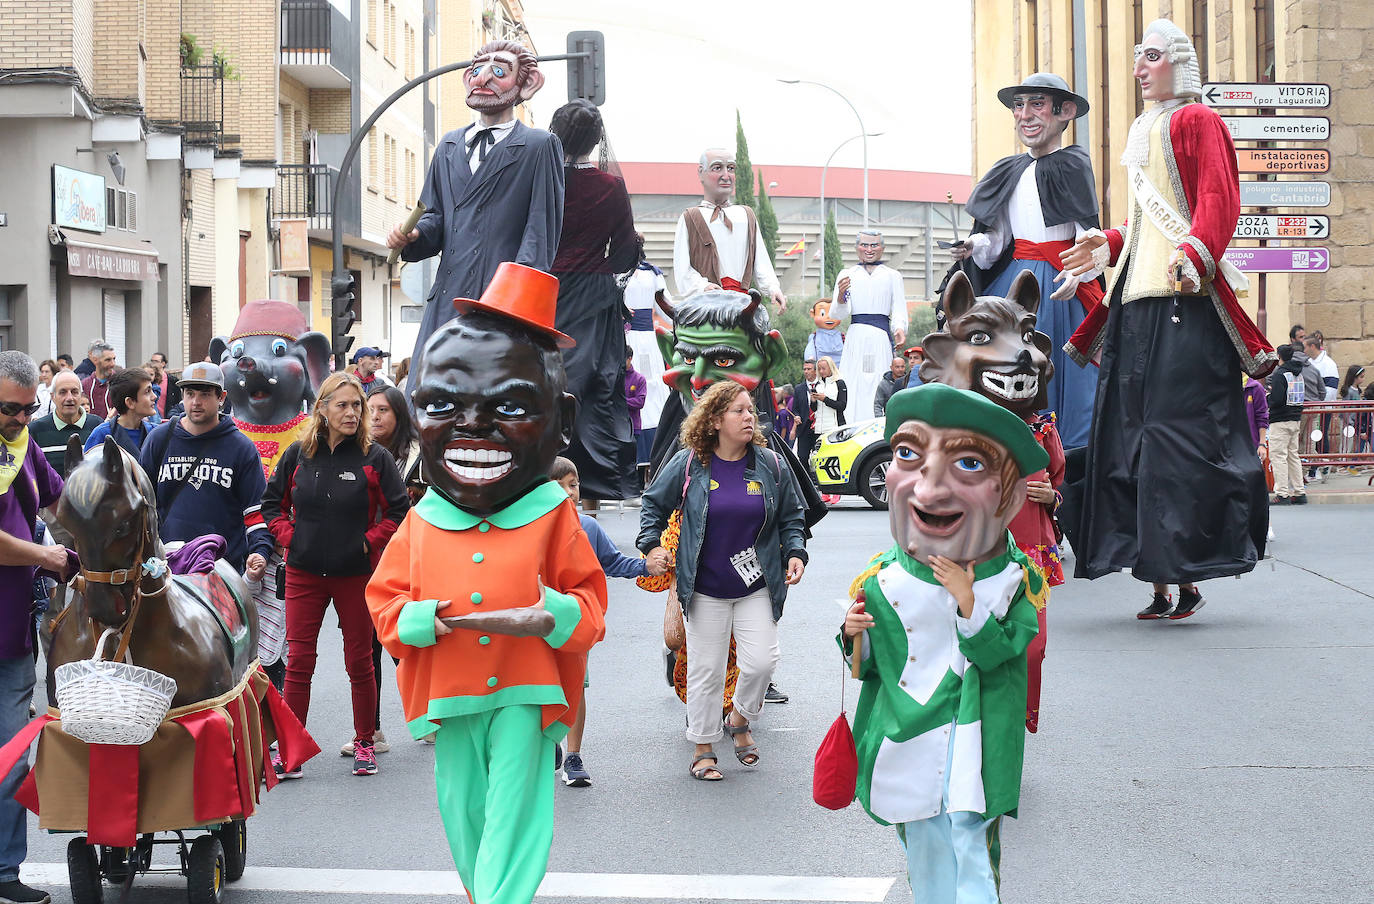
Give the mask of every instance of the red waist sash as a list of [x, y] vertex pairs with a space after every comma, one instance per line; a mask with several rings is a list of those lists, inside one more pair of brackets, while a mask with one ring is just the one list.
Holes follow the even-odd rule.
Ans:
[[[1068, 240], [1037, 243], [1017, 238], [1014, 243], [1013, 258], [1019, 260], [1037, 260], [1046, 262], [1056, 270], [1062, 270], [1061, 254], [1073, 247], [1074, 242]], [[1076, 297], [1083, 306], [1085, 313], [1089, 313], [1103, 301], [1104, 290], [1097, 279], [1080, 282], [1077, 288]], [[1053, 291], [1056, 286], [1049, 286], [1049, 291]]]

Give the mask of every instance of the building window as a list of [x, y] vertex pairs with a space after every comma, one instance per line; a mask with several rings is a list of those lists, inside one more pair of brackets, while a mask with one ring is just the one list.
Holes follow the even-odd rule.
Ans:
[[379, 190], [378, 175], [379, 149], [377, 131], [375, 126], [369, 130], [367, 144], [368, 159], [367, 164], [367, 185], [369, 190], [375, 193]]
[[404, 51], [404, 77], [408, 80], [415, 78], [415, 31], [408, 22], [404, 27], [405, 38]]
[[395, 5], [388, 0], [384, 0], [383, 9], [384, 20], [383, 27], [383, 47], [384, 57], [389, 61], [394, 62], [396, 55], [395, 28], [396, 24]]
[[1256, 19], [1255, 25], [1256, 45], [1256, 74], [1258, 82], [1272, 82], [1275, 78], [1275, 12], [1272, 0], [1255, 0], [1254, 6]]
[[1204, 82], [1209, 81], [1208, 59], [1210, 32], [1210, 13], [1208, 0], [1192, 0], [1192, 30], [1191, 37], [1198, 56], [1199, 71]]
[[13, 324], [13, 312], [18, 305], [16, 304], [24, 287], [20, 286], [0, 286], [0, 352], [13, 349], [13, 340], [12, 336]]
[[413, 207], [416, 201], [415, 186], [416, 164], [416, 156], [411, 150], [405, 150], [405, 206]]
[[366, 0], [366, 39], [369, 44], [375, 48], [377, 45], [376, 26], [377, 12], [377, 0]]
[[1039, 40], [1038, 17], [1038, 0], [1026, 0], [1022, 8], [1023, 44], [1026, 56], [1023, 62], [1022, 70], [1026, 75], [1039, 72]]
[[384, 188], [385, 196], [389, 199], [395, 199], [396, 191], [395, 164], [395, 153], [396, 141], [387, 135], [384, 139], [385, 143], [385, 167]]
[[137, 230], [137, 197], [135, 192], [108, 186], [106, 192], [106, 228], [133, 232]]

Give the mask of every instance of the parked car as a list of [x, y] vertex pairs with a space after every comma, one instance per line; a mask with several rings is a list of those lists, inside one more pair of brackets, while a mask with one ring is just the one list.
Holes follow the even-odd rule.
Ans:
[[887, 510], [886, 473], [892, 458], [890, 446], [884, 439], [885, 419], [873, 418], [841, 427], [823, 435], [819, 441], [809, 464], [818, 481], [822, 493], [862, 496], [869, 505], [878, 510]]

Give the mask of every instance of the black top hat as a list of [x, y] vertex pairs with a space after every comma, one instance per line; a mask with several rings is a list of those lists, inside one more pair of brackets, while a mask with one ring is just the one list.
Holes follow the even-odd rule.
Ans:
[[1021, 84], [1002, 88], [997, 93], [998, 100], [1011, 110], [1015, 94], [1047, 93], [1062, 99], [1069, 100], [1075, 103], [1077, 108], [1076, 118], [1080, 118], [1088, 113], [1089, 105], [1087, 100], [1071, 91], [1066, 81], [1060, 76], [1050, 73], [1036, 73], [1023, 80]]

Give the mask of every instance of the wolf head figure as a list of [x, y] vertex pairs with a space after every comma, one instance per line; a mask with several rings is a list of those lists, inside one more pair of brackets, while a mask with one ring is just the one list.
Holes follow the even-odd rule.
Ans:
[[942, 299], [947, 318], [947, 331], [929, 334], [922, 342], [926, 358], [919, 371], [922, 382], [936, 382], [981, 394], [1025, 419], [1048, 406], [1048, 384], [1053, 375], [1050, 337], [1035, 330], [1036, 313], [1042, 295], [1033, 272], [1023, 271], [1015, 278], [1007, 297], [975, 296], [971, 284], [961, 271], [950, 279]]

